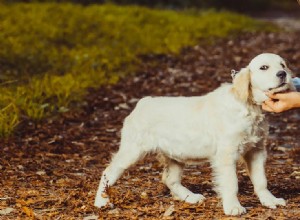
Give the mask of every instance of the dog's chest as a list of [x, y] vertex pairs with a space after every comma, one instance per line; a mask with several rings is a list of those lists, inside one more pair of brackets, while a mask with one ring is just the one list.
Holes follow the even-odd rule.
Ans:
[[267, 130], [267, 124], [264, 120], [264, 116], [261, 114], [253, 113], [249, 113], [249, 114], [246, 118], [247, 123], [248, 125], [244, 130], [242, 133], [242, 137], [241, 142], [239, 145], [239, 152], [242, 153], [247, 151], [254, 147], [256, 147], [256, 144], [262, 140], [266, 136]]

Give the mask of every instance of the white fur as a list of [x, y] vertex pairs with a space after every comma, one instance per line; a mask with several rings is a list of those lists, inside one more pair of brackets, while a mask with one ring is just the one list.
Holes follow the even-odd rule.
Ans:
[[[269, 98], [265, 94], [266, 91], [279, 92], [289, 89], [295, 90], [295, 89], [292, 83], [291, 72], [287, 67], [286, 63], [280, 56], [273, 54], [268, 53], [264, 53], [257, 56], [251, 61], [248, 67], [251, 73], [251, 82], [252, 90], [254, 94], [254, 101], [260, 104]], [[284, 70], [287, 74], [286, 81], [286, 85], [280, 88], [276, 88], [280, 83], [280, 79], [276, 75], [280, 70]], [[270, 67], [266, 70], [261, 70], [260, 68], [264, 65]], [[284, 65], [284, 68], [281, 66]]]
[[[250, 177], [253, 183], [255, 192], [263, 205], [274, 209], [278, 205], [285, 205], [285, 200], [274, 197], [267, 188], [267, 182], [264, 169], [266, 157], [265, 140], [268, 130], [259, 104], [266, 99], [264, 92], [277, 86], [282, 83], [275, 74], [284, 68], [279, 64], [285, 61], [275, 54], [261, 54], [252, 60], [248, 67], [242, 69], [235, 77], [232, 84], [225, 84], [207, 95], [198, 97], [147, 97], [140, 100], [134, 110], [125, 120], [122, 131], [120, 149], [114, 156], [110, 164], [103, 173], [96, 196], [95, 206], [100, 207], [109, 204], [109, 199], [105, 193], [108, 186], [112, 186], [125, 170], [149, 152], [155, 152], [161, 155], [164, 166], [162, 179], [175, 198], [191, 203], [202, 202], [205, 198], [200, 194], [195, 194], [181, 184], [181, 177], [184, 164], [197, 162], [202, 159], [208, 159], [213, 167], [216, 190], [222, 200], [225, 215], [239, 215], [245, 213], [247, 209], [243, 208], [237, 198], [238, 188], [238, 181], [236, 173], [236, 162], [242, 156], [246, 162]], [[285, 88], [276, 89], [276, 91], [291, 88], [290, 75], [286, 68], [287, 75]], [[269, 69], [265, 71], [260, 70], [261, 65], [268, 65]]]

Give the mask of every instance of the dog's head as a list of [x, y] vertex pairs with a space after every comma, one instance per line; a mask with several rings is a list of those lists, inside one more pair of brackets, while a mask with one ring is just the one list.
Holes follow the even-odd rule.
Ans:
[[233, 84], [233, 90], [236, 96], [241, 100], [245, 102], [250, 102], [260, 104], [269, 98], [264, 94], [267, 92], [275, 93], [284, 92], [290, 90], [295, 90], [295, 89], [292, 83], [292, 74], [283, 58], [275, 54], [269, 53], [263, 53], [253, 58], [247, 67], [242, 69], [234, 75]]

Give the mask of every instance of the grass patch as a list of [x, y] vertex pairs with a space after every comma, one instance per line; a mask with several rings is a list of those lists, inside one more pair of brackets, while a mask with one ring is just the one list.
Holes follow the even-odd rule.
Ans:
[[157, 10], [134, 6], [118, 6], [109, 4], [101, 5], [92, 5], [87, 7], [71, 4], [39, 3], [0, 5], [0, 79], [2, 83], [0, 91], [1, 114], [0, 127], [0, 136], [8, 136], [20, 120], [20, 116], [24, 116], [33, 120], [39, 120], [56, 112], [66, 111], [72, 101], [78, 101], [84, 95], [87, 88], [100, 86], [104, 84], [117, 82], [119, 77], [127, 75], [134, 72], [139, 63], [138, 55], [145, 54], [178, 53], [183, 47], [197, 44], [202, 39], [211, 39], [217, 37], [224, 37], [231, 34], [273, 29], [274, 28], [245, 16], [227, 12], [218, 13], [213, 11], [192, 11], [178, 12], [167, 10]]

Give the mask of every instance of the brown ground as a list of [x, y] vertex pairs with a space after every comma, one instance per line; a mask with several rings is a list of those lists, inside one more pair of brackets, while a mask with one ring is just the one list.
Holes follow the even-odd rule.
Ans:
[[[128, 77], [116, 85], [90, 91], [82, 105], [82, 110], [73, 111], [35, 125], [29, 121], [25, 121], [15, 137], [1, 142], [0, 173], [0, 219], [77, 219], [158, 219], [235, 219], [224, 216], [220, 203], [212, 189], [211, 170], [207, 163], [197, 166], [186, 167], [183, 183], [194, 192], [201, 192], [207, 198], [203, 204], [192, 205], [172, 199], [167, 188], [160, 181], [162, 169], [153, 155], [150, 155], [126, 172], [109, 192], [115, 204], [113, 208], [96, 209], [92, 206], [100, 175], [110, 159], [112, 153], [118, 149], [119, 133], [124, 118], [132, 109], [138, 99], [147, 95], [182, 96], [201, 95], [212, 90], [222, 83], [231, 81], [230, 70], [244, 67], [253, 56], [266, 51], [277, 53], [289, 60], [292, 70], [300, 72], [300, 48], [299, 33], [288, 33], [258, 34], [245, 34], [234, 39], [219, 40], [213, 45], [202, 45], [184, 50], [180, 56], [143, 56], [144, 63], [141, 71], [132, 77]], [[268, 142], [269, 156], [267, 167], [267, 173], [270, 189], [276, 196], [285, 198], [289, 205], [273, 210], [262, 207], [253, 193], [253, 189], [243, 165], [238, 169], [240, 191], [239, 195], [242, 205], [247, 208], [247, 213], [240, 219], [300, 219], [300, 159], [299, 132], [300, 114], [298, 109], [283, 114], [266, 116], [270, 121], [270, 137]]]

